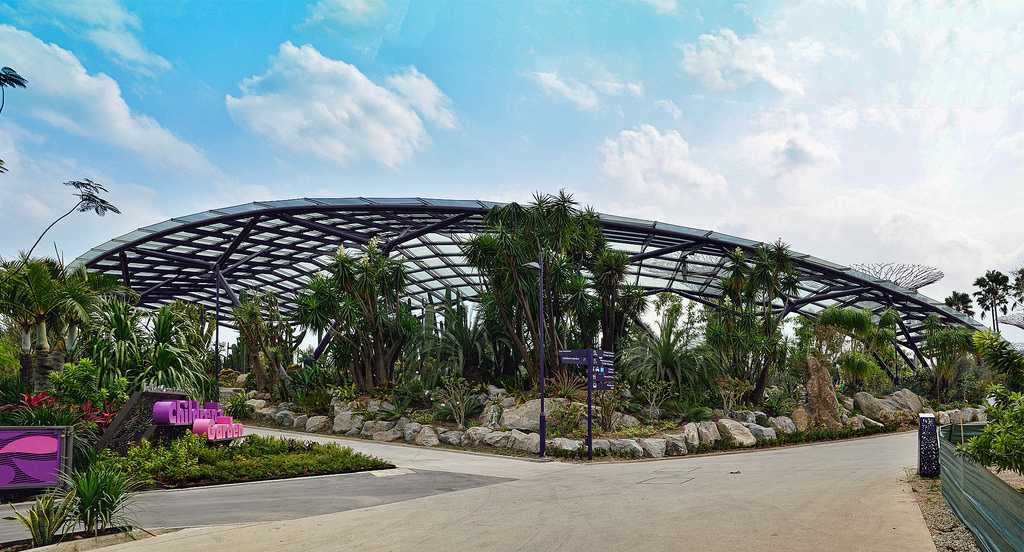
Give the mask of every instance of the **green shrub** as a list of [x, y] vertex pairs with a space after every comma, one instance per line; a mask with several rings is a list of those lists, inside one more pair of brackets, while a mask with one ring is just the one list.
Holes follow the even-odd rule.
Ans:
[[250, 417], [250, 408], [248, 404], [246, 404], [247, 396], [243, 393], [236, 393], [229, 397], [224, 407], [225, 414], [235, 419], [240, 420]]
[[331, 386], [328, 388], [332, 399], [338, 402], [347, 403], [354, 401], [357, 397], [357, 389], [354, 383], [345, 384], [336, 386]]
[[76, 363], [66, 363], [61, 370], [51, 372], [48, 376], [52, 387], [51, 394], [60, 402], [69, 405], [82, 405], [88, 402], [98, 407], [108, 403], [114, 411], [128, 399], [128, 380], [123, 377], [111, 378], [110, 386], [101, 386], [101, 376], [99, 367], [87, 359], [82, 359]]
[[1024, 476], [1024, 392], [1011, 392], [1003, 386], [996, 385], [989, 388], [990, 396], [994, 398], [995, 404], [987, 408], [988, 423], [981, 433], [958, 446], [958, 451], [982, 465], [995, 467], [999, 470], [1009, 470]]
[[586, 416], [586, 410], [584, 406], [578, 403], [570, 403], [563, 406], [558, 407], [553, 410], [549, 419], [549, 430], [552, 436], [558, 437], [574, 435], [578, 433]]
[[74, 528], [77, 520], [72, 505], [72, 501], [66, 500], [64, 496], [51, 491], [38, 497], [28, 511], [24, 515], [12, 507], [15, 515], [31, 536], [33, 547], [46, 546], [57, 542], [59, 536]]
[[457, 425], [459, 429], [464, 429], [468, 417], [479, 402], [477, 398], [473, 393], [473, 389], [470, 383], [462, 377], [454, 376], [445, 379], [442, 387], [437, 390], [436, 394], [442, 405], [446, 406], [451, 414], [452, 419]]
[[789, 416], [796, 407], [798, 403], [796, 396], [779, 387], [772, 387], [767, 390], [764, 401], [763, 406], [766, 412], [772, 416]]
[[128, 517], [128, 510], [131, 500], [131, 495], [137, 485], [126, 472], [108, 464], [95, 463], [86, 470], [72, 473], [61, 477], [65, 487], [64, 500], [70, 503], [70, 509], [75, 514], [77, 522], [81, 524], [85, 530], [94, 534], [101, 530], [121, 526], [132, 526], [133, 522]]

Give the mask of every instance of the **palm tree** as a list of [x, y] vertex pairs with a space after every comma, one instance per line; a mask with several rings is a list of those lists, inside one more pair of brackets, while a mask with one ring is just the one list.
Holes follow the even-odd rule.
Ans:
[[633, 384], [654, 379], [670, 382], [678, 395], [692, 402], [703, 403], [707, 392], [718, 374], [712, 364], [701, 361], [697, 346], [702, 318], [695, 304], [689, 303], [684, 307], [681, 300], [676, 296], [667, 293], [659, 296], [655, 307], [661, 316], [654, 329], [638, 334], [633, 340], [635, 344], [623, 350], [621, 365], [630, 369], [623, 376]]
[[64, 184], [77, 190], [73, 195], [78, 198], [78, 202], [69, 210], [48, 225], [36, 240], [30, 249], [23, 256], [22, 263], [6, 274], [5, 280], [15, 276], [20, 272], [26, 260], [30, 259], [33, 252], [47, 232], [59, 222], [76, 211], [81, 212], [87, 212], [91, 211], [102, 217], [109, 211], [120, 215], [120, 210], [99, 195], [108, 191], [105, 187], [89, 179], [84, 179], [80, 181], [69, 181]]
[[[13, 68], [5, 67], [0, 68], [0, 113], [2, 113], [5, 103], [5, 90], [7, 87], [16, 88], [25, 88], [27, 85], [27, 80], [16, 72]], [[7, 170], [2, 159], [0, 159], [0, 173], [5, 173]]]
[[7, 66], [0, 68], [0, 113], [3, 109], [5, 104], [5, 90], [7, 87], [16, 88], [26, 88], [28, 81], [13, 69]]
[[[968, 316], [973, 317], [975, 313], [970, 295], [966, 293], [958, 291], [952, 291], [950, 295], [946, 297], [944, 301], [946, 305]], [[1017, 297], [1017, 278], [1021, 277], [1016, 275], [1015, 280], [1015, 290], [1014, 288], [1015, 297]], [[1024, 278], [1020, 282], [1024, 287]]]
[[983, 276], [976, 279], [973, 285], [979, 289], [973, 293], [979, 307], [983, 309], [980, 313], [983, 320], [987, 314], [991, 314], [992, 331], [999, 333], [998, 313], [1006, 314], [1008, 311], [1007, 307], [1010, 293], [1010, 281], [1007, 275], [997, 270], [989, 270]]

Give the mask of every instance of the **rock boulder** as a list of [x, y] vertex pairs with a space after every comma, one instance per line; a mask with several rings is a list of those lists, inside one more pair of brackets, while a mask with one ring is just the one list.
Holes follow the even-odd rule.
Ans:
[[756, 444], [756, 440], [750, 430], [741, 423], [728, 418], [721, 418], [717, 423], [719, 431], [723, 439], [736, 446], [747, 447], [752, 446]]
[[756, 424], [746, 423], [748, 424], [743, 424], [751, 433], [757, 442], [768, 442], [775, 441], [777, 437], [776, 431], [772, 428], [763, 426]]
[[540, 449], [540, 438], [538, 433], [526, 433], [516, 430], [512, 430], [508, 436], [508, 446], [513, 449], [525, 452], [537, 454]]
[[331, 426], [331, 420], [326, 416], [313, 416], [308, 418], [305, 425], [305, 431], [310, 432], [323, 432], [328, 430]]
[[642, 438], [637, 440], [637, 443], [643, 451], [643, 457], [660, 458], [666, 456], [667, 440], [662, 438]]
[[633, 439], [609, 439], [610, 450], [613, 455], [632, 458], [638, 458], [643, 456], [644, 452], [643, 448]]
[[688, 442], [686, 438], [682, 433], [677, 435], [665, 435], [666, 446], [665, 451], [666, 456], [679, 456], [686, 455], [688, 452], [687, 446]]
[[697, 428], [700, 444], [701, 445], [709, 447], [713, 447], [717, 441], [721, 440], [722, 437], [715, 422], [711, 421], [697, 422]]
[[827, 368], [813, 356], [809, 356], [807, 360], [807, 379], [805, 383], [806, 395], [806, 407], [811, 427], [818, 429], [839, 429], [843, 426], [840, 417], [840, 407], [835, 394], [831, 376]]
[[429, 426], [423, 426], [417, 434], [414, 440], [415, 444], [420, 446], [433, 447], [439, 445], [439, 439], [437, 434], [433, 427]]
[[788, 434], [795, 433], [797, 430], [795, 423], [791, 418], [785, 416], [769, 417], [769, 426], [775, 430], [777, 434]]
[[698, 424], [691, 422], [684, 425], [682, 435], [685, 441], [688, 450], [695, 450], [700, 446], [701, 442], [698, 430]]

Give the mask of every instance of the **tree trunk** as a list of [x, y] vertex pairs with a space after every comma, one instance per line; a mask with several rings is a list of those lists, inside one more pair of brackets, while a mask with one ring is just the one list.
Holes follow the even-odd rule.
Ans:
[[34, 372], [33, 368], [35, 356], [30, 352], [26, 352], [22, 351], [19, 356], [20, 368], [20, 379], [23, 386], [29, 390], [32, 388], [32, 377]]
[[50, 349], [50, 345], [47, 333], [47, 324], [45, 319], [39, 322], [37, 328], [40, 347], [43, 351], [48, 352]]

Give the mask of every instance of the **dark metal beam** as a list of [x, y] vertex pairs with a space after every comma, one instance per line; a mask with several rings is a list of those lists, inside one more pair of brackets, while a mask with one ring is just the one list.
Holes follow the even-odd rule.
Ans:
[[437, 231], [451, 226], [469, 217], [472, 213], [461, 213], [402, 234], [384, 244], [383, 251], [387, 253], [391, 252], [396, 246], [406, 242]]
[[172, 262], [183, 264], [199, 268], [209, 269], [213, 266], [213, 261], [205, 261], [175, 253], [171, 253], [163, 251], [144, 249], [136, 249], [131, 252], [141, 257], [154, 257]]
[[231, 256], [237, 249], [247, 238], [260, 219], [260, 215], [255, 215], [250, 219], [224, 252], [216, 262], [215, 267], [223, 266], [224, 263], [229, 260]]
[[126, 288], [131, 289], [131, 278], [127, 256], [125, 252], [121, 251], [119, 254], [119, 259], [120, 263], [121, 273], [123, 283]]
[[330, 235], [357, 243], [361, 245], [365, 245], [369, 242], [370, 238], [364, 235], [344, 229], [335, 227], [285, 214], [281, 214], [276, 217], [291, 224], [299, 226], [325, 234]]

